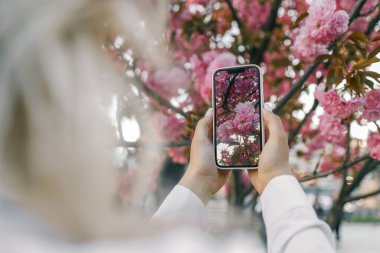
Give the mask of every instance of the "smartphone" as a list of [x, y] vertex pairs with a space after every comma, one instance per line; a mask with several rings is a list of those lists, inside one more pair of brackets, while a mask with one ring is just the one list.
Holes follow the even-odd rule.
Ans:
[[220, 68], [214, 71], [213, 76], [213, 93], [212, 98], [214, 111], [213, 120], [213, 140], [216, 166], [221, 169], [257, 169], [260, 155], [262, 149], [264, 138], [264, 132], [262, 116], [263, 95], [262, 82], [262, 70], [256, 65], [244, 65], [224, 68]]

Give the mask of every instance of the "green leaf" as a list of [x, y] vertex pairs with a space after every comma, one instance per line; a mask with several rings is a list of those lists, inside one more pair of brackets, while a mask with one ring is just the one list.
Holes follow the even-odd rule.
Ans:
[[366, 73], [365, 71], [366, 75], [374, 79], [379, 82], [380, 82], [380, 73], [379, 73], [372, 71], [366, 71]]
[[369, 42], [369, 41], [366, 35], [362, 32], [354, 32], [346, 39], [350, 39], [354, 41], [360, 41], [366, 44], [370, 43]]
[[343, 69], [342, 66], [338, 66], [333, 68], [328, 72], [327, 79], [327, 84], [330, 85], [334, 84], [334, 83], [338, 84], [342, 81], [344, 77], [343, 73]]
[[375, 57], [373, 58], [372, 58], [368, 60], [363, 60], [363, 59], [358, 61], [352, 68], [352, 70], [356, 70], [370, 66], [372, 64], [380, 61], [380, 59], [379, 59]]
[[364, 84], [365, 80], [362, 80], [361, 76], [363, 75], [358, 72], [350, 72], [346, 77], [346, 85], [349, 91], [350, 89], [351, 93], [353, 91], [358, 95], [364, 94], [365, 88]]
[[380, 45], [378, 46], [368, 54], [368, 59], [372, 59], [373, 58], [378, 54], [380, 53]]
[[372, 42], [379, 41], [380, 39], [380, 35], [378, 36], [377, 36], [371, 40]]
[[305, 13], [300, 14], [297, 18], [295, 22], [292, 26], [292, 30], [293, 29], [299, 26], [302, 20], [303, 20], [308, 16], [308, 12], [303, 12]]
[[317, 56], [315, 60], [315, 62], [323, 61], [326, 60], [331, 59], [332, 56], [328, 54], [323, 54], [318, 56]]
[[365, 84], [367, 84], [372, 90], [374, 87], [374, 82], [368, 79], [365, 79]]

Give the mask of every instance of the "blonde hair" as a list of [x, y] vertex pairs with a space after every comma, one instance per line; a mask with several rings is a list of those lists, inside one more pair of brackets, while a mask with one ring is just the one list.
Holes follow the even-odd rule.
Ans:
[[[92, 0], [2, 0], [0, 4], [0, 164], [0, 179], [10, 193], [24, 205], [45, 218], [63, 232], [75, 238], [85, 238], [126, 233], [135, 219], [130, 211], [127, 219], [114, 208], [113, 201], [115, 196], [114, 181], [116, 176], [111, 167], [111, 150], [116, 147], [117, 140], [107, 114], [107, 101], [115, 94], [121, 94], [128, 98], [129, 112], [138, 118], [145, 113], [147, 109], [131, 90], [120, 74], [115, 70], [106, 53], [102, 49], [102, 45], [108, 33], [127, 35], [127, 41], [137, 53], [141, 53], [153, 43], [165, 21], [162, 8], [146, 8], [150, 1]], [[150, 142], [143, 145], [144, 155], [139, 164], [139, 179], [134, 182], [132, 202], [138, 202], [150, 175], [150, 169], [154, 163], [154, 154], [158, 151], [159, 145], [157, 134], [152, 130], [145, 133]], [[161, 50], [154, 48], [150, 50], [151, 61], [154, 65], [164, 59]], [[150, 28], [145, 31], [138, 29], [137, 23], [145, 14], [144, 18]]]

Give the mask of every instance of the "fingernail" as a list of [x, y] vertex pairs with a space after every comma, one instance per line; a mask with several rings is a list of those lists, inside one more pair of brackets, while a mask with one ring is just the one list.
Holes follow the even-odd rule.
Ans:
[[209, 116], [213, 111], [213, 108], [209, 108], [205, 114], [205, 117]]
[[264, 109], [269, 112], [272, 112], [272, 108], [270, 104], [269, 103], [265, 103], [264, 105]]

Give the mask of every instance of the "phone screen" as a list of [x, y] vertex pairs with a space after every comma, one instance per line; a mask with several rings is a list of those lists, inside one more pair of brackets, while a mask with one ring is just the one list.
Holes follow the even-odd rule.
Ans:
[[220, 69], [214, 72], [213, 81], [214, 124], [214, 138], [215, 158], [217, 166], [222, 168], [241, 167], [257, 167], [262, 146], [261, 101], [260, 68], [254, 65], [252, 65]]

